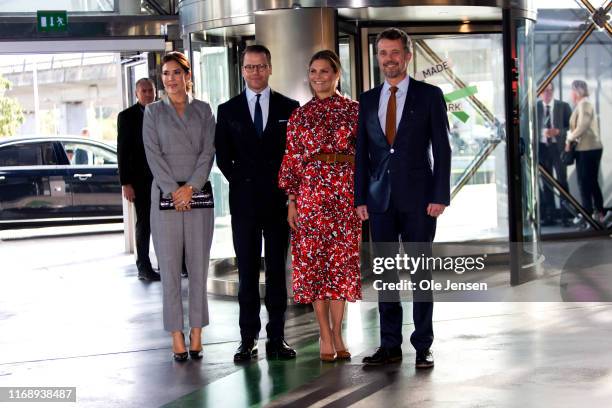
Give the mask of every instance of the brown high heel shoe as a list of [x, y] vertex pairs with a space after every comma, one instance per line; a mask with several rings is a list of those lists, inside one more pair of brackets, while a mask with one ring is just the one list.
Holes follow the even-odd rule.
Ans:
[[[324, 362], [335, 362], [336, 360], [336, 354], [334, 353], [320, 353], [320, 360]], [[319, 344], [321, 349], [321, 339], [319, 339]]]
[[336, 359], [339, 360], [350, 360], [351, 358], [351, 353], [347, 350], [337, 350], [336, 353]]

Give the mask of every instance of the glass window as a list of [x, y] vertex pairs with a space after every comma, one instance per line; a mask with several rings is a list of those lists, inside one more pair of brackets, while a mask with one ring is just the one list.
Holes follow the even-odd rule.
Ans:
[[[575, 51], [573, 55], [553, 79], [551, 87], [539, 96], [540, 112], [538, 127], [539, 148], [538, 157], [540, 165], [554, 178], [556, 182], [568, 191], [571, 197], [563, 196], [545, 177], [540, 177], [539, 203], [542, 234], [558, 234], [588, 230], [596, 228], [583, 217], [574, 203], [579, 204], [599, 224], [599, 228], [612, 228], [612, 222], [612, 192], [612, 130], [604, 118], [612, 117], [612, 39], [606, 32], [595, 29]], [[535, 61], [548, 61], [550, 55], [561, 49], [568, 49], [575, 44], [566, 43], [563, 39], [568, 31], [578, 36], [583, 34], [591, 22], [578, 26], [571, 25], [573, 13], [588, 13], [582, 4], [573, 3], [558, 10], [539, 9], [535, 32], [536, 50]], [[573, 81], [583, 81], [583, 86], [589, 94], [585, 101], [593, 112], [590, 117], [589, 132], [579, 143], [580, 159], [572, 165], [563, 165], [558, 158], [565, 145], [567, 133], [575, 130], [581, 105], [572, 89]], [[551, 101], [547, 104], [554, 106], [550, 127], [554, 133], [558, 128], [559, 134], [547, 143], [544, 132], [547, 127], [544, 108], [547, 99]], [[537, 77], [548, 78], [557, 62], [545, 65]], [[551, 27], [547, 22], [551, 12], [565, 13], [558, 16], [556, 27]], [[538, 7], [542, 6], [543, 0], [537, 0]], [[566, 115], [573, 115], [574, 119], [567, 120]], [[590, 1], [594, 6], [599, 7], [596, 1]]]
[[5, 92], [5, 96], [15, 99], [19, 104], [23, 112], [24, 120], [17, 130], [15, 135], [26, 136], [58, 135], [65, 136], [81, 136], [104, 141], [111, 144], [116, 143], [117, 132], [116, 127], [117, 115], [123, 109], [123, 98], [117, 87], [121, 77], [121, 59], [119, 53], [64, 53], [58, 54], [0, 55], [0, 75], [13, 85]]
[[341, 62], [342, 70], [340, 82], [340, 88], [343, 95], [352, 99], [357, 99], [358, 95], [356, 95], [355, 72], [355, 44], [354, 46], [355, 36], [347, 34], [340, 34], [339, 39], [339, 57]]
[[57, 165], [57, 160], [52, 143], [25, 143], [21, 144], [16, 144], [0, 148], [0, 167], [19, 166], [26, 166], [53, 165]]
[[[539, 57], [535, 58], [535, 78], [540, 84], [552, 69], [575, 43], [584, 32], [586, 27], [591, 24], [591, 16], [589, 12], [579, 1], [569, 0], [536, 0], [535, 4], [537, 8], [538, 15], [536, 27], [535, 48], [535, 54]], [[592, 5], [596, 3], [591, 0]]]
[[85, 144], [69, 142], [61, 142], [64, 148], [71, 165], [99, 166], [106, 165], [117, 165], [117, 157], [115, 153], [106, 149], [96, 146]]

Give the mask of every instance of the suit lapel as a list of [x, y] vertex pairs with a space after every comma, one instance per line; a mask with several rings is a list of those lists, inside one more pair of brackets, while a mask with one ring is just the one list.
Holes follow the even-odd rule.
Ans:
[[243, 91], [239, 102], [241, 123], [245, 123], [245, 129], [249, 135], [256, 137], [256, 130], [250, 112], [248, 104], [247, 96], [246, 95], [246, 91]]
[[180, 118], [176, 110], [167, 96], [163, 98], [163, 103], [168, 114], [168, 115], [175, 124], [177, 128], [181, 130], [177, 133], [183, 142], [189, 146], [193, 146], [188, 133], [187, 122], [187, 115], [188, 105], [186, 105], [185, 111], [183, 119]]
[[559, 101], [554, 99], [553, 104], [553, 123], [552, 123], [554, 128], [561, 128], [563, 122], [562, 118], [562, 114], [563, 114], [561, 105]]
[[387, 142], [386, 136], [383, 129], [382, 129], [378, 115], [381, 94], [383, 87], [383, 83], [377, 87], [373, 89], [372, 96], [373, 100], [371, 104], [372, 108], [371, 112], [369, 114], [372, 119], [376, 122], [379, 136]]

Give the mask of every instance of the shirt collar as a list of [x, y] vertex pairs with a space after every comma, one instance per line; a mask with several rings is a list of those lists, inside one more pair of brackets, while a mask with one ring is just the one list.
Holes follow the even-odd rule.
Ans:
[[[268, 85], [264, 90], [260, 92], [261, 96], [260, 101], [264, 99], [269, 98], [271, 91], [270, 87]], [[247, 86], [246, 89], [246, 96], [249, 101], [255, 98], [256, 98], [257, 93], [252, 90]]]
[[[408, 89], [409, 85], [410, 76], [408, 74], [404, 79], [397, 84], [398, 90], [396, 94], [406, 94]], [[390, 89], [391, 85], [389, 84], [387, 80], [385, 80], [382, 91], [384, 93], [388, 93]]]

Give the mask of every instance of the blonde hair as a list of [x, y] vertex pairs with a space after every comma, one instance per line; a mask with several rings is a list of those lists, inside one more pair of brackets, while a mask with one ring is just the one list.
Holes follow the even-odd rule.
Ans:
[[586, 82], [582, 80], [576, 80], [572, 82], [571, 87], [579, 96], [584, 97], [588, 97], [589, 95], [588, 86]]

